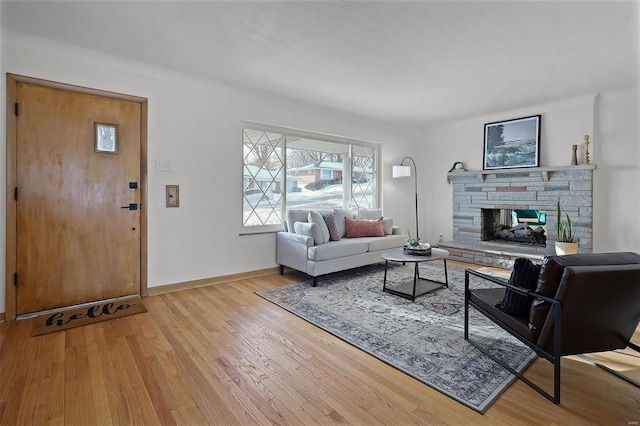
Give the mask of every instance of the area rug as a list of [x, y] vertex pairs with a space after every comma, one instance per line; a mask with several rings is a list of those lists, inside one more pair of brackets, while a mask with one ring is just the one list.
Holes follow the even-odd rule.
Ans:
[[102, 302], [78, 308], [41, 315], [33, 319], [34, 324], [31, 336], [35, 336], [90, 324], [145, 312], [147, 311], [139, 299], [129, 299], [127, 300], [112, 302]]
[[[255, 292], [260, 296], [353, 345], [480, 413], [484, 413], [516, 378], [464, 340], [464, 269], [448, 265], [449, 286], [419, 298], [414, 302], [383, 292], [384, 265], [376, 264], [319, 278], [317, 287], [311, 287], [311, 280], [272, 289]], [[499, 359], [508, 360], [509, 365], [518, 371], [523, 371], [536, 356], [530, 349], [471, 308], [470, 313], [470, 337], [483, 345]], [[390, 265], [387, 286], [413, 278], [413, 265]], [[420, 264], [420, 276], [443, 281], [443, 264]]]

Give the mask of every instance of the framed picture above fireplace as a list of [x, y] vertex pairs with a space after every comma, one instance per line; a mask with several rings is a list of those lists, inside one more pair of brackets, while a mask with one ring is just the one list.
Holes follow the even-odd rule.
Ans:
[[483, 170], [497, 169], [531, 167], [539, 167], [540, 128], [541, 114], [522, 118], [484, 124], [484, 157]]

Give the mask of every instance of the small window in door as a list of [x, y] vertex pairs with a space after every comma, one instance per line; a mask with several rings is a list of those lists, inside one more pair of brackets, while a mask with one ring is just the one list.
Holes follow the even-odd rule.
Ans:
[[94, 130], [95, 128], [95, 152], [102, 153], [106, 153], [117, 154], [117, 125], [101, 123], [95, 123]]

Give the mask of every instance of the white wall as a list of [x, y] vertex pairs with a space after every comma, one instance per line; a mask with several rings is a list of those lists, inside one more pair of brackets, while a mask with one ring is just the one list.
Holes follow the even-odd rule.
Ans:
[[598, 166], [595, 176], [594, 187], [594, 251], [604, 252], [629, 250], [640, 253], [640, 229], [637, 225], [640, 208], [640, 88], [613, 93], [604, 93], [599, 98], [594, 112], [595, 132], [594, 157]]
[[[406, 155], [412, 155], [418, 139], [418, 131], [363, 118], [343, 111], [332, 111], [246, 90], [113, 58], [42, 40], [3, 33], [1, 55], [2, 93], [5, 93], [5, 72], [149, 98], [148, 167], [148, 286], [152, 287], [261, 269], [275, 266], [275, 234], [238, 236], [241, 228], [242, 146], [241, 121], [244, 119], [382, 143], [383, 206], [387, 215], [404, 228], [413, 222], [413, 211], [402, 206], [412, 206], [413, 194], [394, 190], [405, 185], [390, 180], [390, 168]], [[2, 269], [0, 287], [0, 313], [5, 311], [5, 206], [3, 202], [0, 212], [1, 223]], [[180, 184], [180, 208], [165, 208], [165, 184]], [[155, 160], [171, 160], [175, 168], [174, 172], [155, 172], [154, 167]], [[6, 151], [5, 122], [2, 118], [0, 153], [4, 165]], [[3, 172], [0, 199], [5, 200], [6, 177]], [[0, 115], [5, 117], [5, 103], [3, 97]]]
[[640, 252], [640, 227], [635, 226], [640, 205], [640, 133], [638, 121], [640, 114], [640, 92], [637, 87], [620, 92], [607, 93], [535, 106], [443, 124], [430, 126], [423, 129], [422, 140], [418, 150], [421, 163], [429, 169], [431, 174], [421, 179], [421, 198], [426, 206], [421, 213], [425, 225], [423, 234], [429, 241], [436, 241], [442, 233], [444, 240], [451, 240], [452, 224], [451, 187], [447, 184], [446, 174], [454, 161], [463, 161], [469, 170], [482, 170], [484, 124], [519, 117], [541, 114], [540, 166], [562, 166], [570, 164], [573, 144], [579, 145], [578, 156], [579, 164], [584, 161], [583, 135], [591, 135], [589, 148], [591, 163], [598, 165], [594, 175], [594, 252], [621, 251], [631, 251]]

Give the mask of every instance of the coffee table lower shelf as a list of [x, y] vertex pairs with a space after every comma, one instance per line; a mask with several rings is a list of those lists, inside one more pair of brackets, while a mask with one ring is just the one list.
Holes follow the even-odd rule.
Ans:
[[416, 298], [448, 286], [444, 283], [443, 283], [422, 278], [418, 278], [415, 289], [415, 294], [413, 293], [414, 289], [414, 285], [413, 280], [391, 287], [386, 287], [385, 284], [383, 291], [410, 300], [415, 301]]

